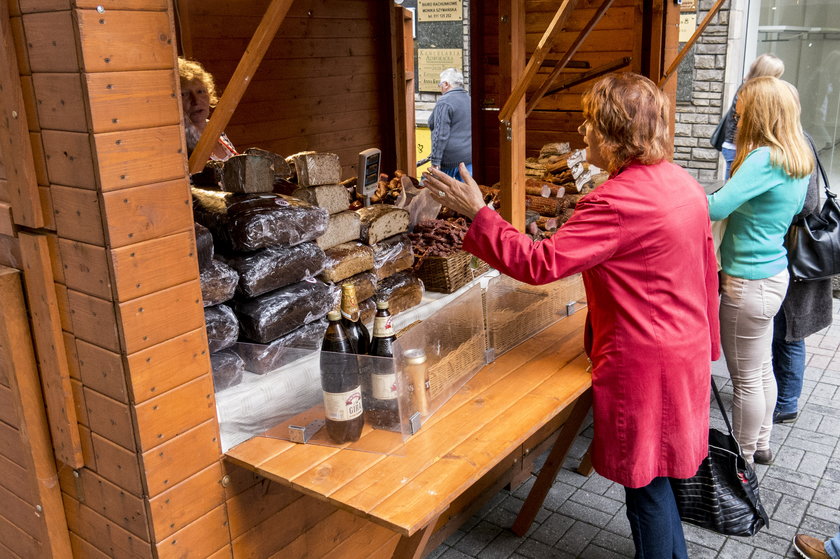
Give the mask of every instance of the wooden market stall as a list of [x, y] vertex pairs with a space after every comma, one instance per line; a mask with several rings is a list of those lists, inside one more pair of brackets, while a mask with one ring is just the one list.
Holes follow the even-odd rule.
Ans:
[[[462, 473], [462, 484], [450, 492], [450, 515], [401, 524], [403, 532], [383, 528], [382, 519], [282, 484], [283, 473], [262, 477], [256, 459], [249, 469], [242, 453], [227, 461], [221, 452], [198, 276], [176, 64], [178, 49], [204, 63], [234, 100], [220, 107], [220, 125], [238, 146], [258, 145], [284, 154], [306, 149], [338, 152], [349, 176], [359, 149], [381, 147], [385, 170], [413, 168], [413, 73], [409, 22], [402, 7], [364, 0], [265, 0], [250, 2], [139, 0], [0, 0], [0, 282], [4, 303], [0, 309], [0, 541], [0, 555], [12, 557], [357, 557], [418, 556], [494, 490], [529, 473], [536, 451], [552, 443], [576, 400], [587, 393], [583, 381], [559, 404], [533, 385], [520, 395], [546, 404], [540, 424], [523, 426], [483, 464], [479, 479]], [[539, 104], [525, 126], [525, 97], [502, 127], [481, 109], [491, 100], [501, 109], [510, 92], [527, 89], [530, 79], [516, 85], [522, 75], [548, 75], [525, 64], [529, 56], [557, 60], [602, 4], [591, 0], [472, 2], [472, 20], [483, 37], [473, 54], [475, 118], [479, 172], [497, 174], [511, 197], [522, 195], [517, 172], [526, 153], [556, 129], [561, 141], [579, 124], [574, 112], [578, 86]], [[657, 77], [676, 52], [675, 7], [667, 0], [616, 0], [569, 65], [578, 74], [630, 56], [629, 67]], [[566, 323], [565, 360], [552, 369], [519, 356], [499, 378], [514, 370], [535, 371], [556, 383], [561, 370], [580, 376], [580, 317]], [[239, 71], [239, 61], [268, 12], [280, 30], [263, 28], [265, 59]], [[546, 29], [555, 31], [550, 40], [538, 39]]]

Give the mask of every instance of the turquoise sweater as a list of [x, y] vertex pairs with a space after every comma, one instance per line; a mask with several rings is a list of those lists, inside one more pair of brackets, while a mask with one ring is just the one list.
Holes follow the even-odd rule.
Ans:
[[732, 178], [718, 191], [708, 197], [710, 217], [713, 221], [729, 218], [720, 249], [723, 271], [732, 276], [753, 280], [772, 277], [786, 268], [787, 262], [784, 238], [793, 217], [802, 210], [809, 178], [793, 179], [780, 168], [771, 165], [769, 147], [760, 147], [749, 154]]

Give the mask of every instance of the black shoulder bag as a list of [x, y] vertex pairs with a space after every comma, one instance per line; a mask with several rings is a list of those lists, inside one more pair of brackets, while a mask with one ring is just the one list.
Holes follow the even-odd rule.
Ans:
[[824, 183], [826, 199], [819, 212], [794, 220], [788, 231], [785, 244], [788, 252], [788, 268], [792, 281], [805, 281], [823, 279], [840, 274], [840, 207], [837, 200], [837, 195], [830, 190], [827, 174], [814, 148], [815, 162]]
[[710, 138], [710, 144], [718, 151], [722, 151], [723, 145], [725, 141], [726, 131], [726, 125], [727, 119], [732, 109], [731, 108], [722, 115], [719, 123]]
[[754, 471], [746, 462], [741, 453], [716, 386], [712, 378], [713, 392], [728, 429], [728, 434], [715, 429], [709, 429], [709, 455], [704, 459], [695, 475], [687, 479], [670, 479], [681, 520], [725, 535], [742, 536], [752, 536], [769, 523], [769, 518], [760, 501], [758, 481]]

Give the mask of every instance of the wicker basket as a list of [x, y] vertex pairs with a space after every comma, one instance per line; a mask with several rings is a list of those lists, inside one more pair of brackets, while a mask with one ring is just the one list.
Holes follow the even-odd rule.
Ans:
[[488, 271], [490, 267], [486, 263], [466, 252], [461, 250], [446, 257], [427, 257], [423, 259], [416, 275], [423, 281], [426, 290], [445, 293], [451, 293], [459, 289], [471, 281], [476, 277]]

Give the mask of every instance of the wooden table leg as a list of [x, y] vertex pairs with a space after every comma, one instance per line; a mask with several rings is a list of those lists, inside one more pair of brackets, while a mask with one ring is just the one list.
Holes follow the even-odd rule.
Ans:
[[578, 473], [586, 477], [590, 476], [594, 470], [591, 459], [591, 454], [592, 442], [586, 452], [582, 458], [577, 470]]
[[429, 539], [433, 532], [439, 516], [436, 516], [422, 529], [411, 536], [401, 536], [401, 537], [392, 555], [392, 559], [421, 559]]
[[527, 532], [543, 503], [570, 448], [591, 406], [592, 396], [590, 388], [578, 398], [553, 447], [546, 462], [541, 469], [534, 484], [525, 501], [511, 529], [518, 536], [524, 536]]

